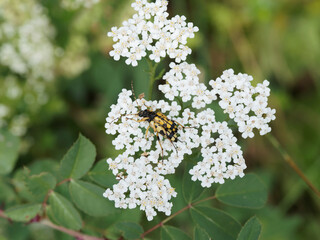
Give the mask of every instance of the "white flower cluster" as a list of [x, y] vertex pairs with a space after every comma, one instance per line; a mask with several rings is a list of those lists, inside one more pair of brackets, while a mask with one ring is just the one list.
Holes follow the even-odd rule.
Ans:
[[184, 103], [185, 102], [190, 101], [192, 97], [192, 107], [198, 109], [205, 107], [206, 104], [210, 104], [212, 101], [217, 99], [216, 95], [213, 91], [209, 91], [203, 83], [199, 83], [199, 78], [200, 70], [193, 64], [189, 64], [185, 62], [178, 64], [173, 62], [168, 66], [171, 68], [163, 77], [167, 84], [159, 85], [159, 90], [162, 91], [167, 99], [172, 100], [176, 97], [180, 97]]
[[[233, 134], [231, 129], [229, 129], [226, 122], [217, 122], [209, 120], [211, 121], [202, 122], [202, 132], [200, 137], [202, 146], [201, 153], [203, 160], [199, 161], [189, 172], [192, 176], [193, 181], [200, 180], [202, 187], [210, 187], [214, 183], [224, 184], [225, 179], [233, 179], [237, 176], [243, 177], [244, 176], [243, 172], [246, 166], [240, 146], [236, 144], [236, 139]], [[208, 119], [208, 114], [211, 118], [213, 117], [209, 115], [212, 110], [202, 111], [203, 119]], [[219, 137], [214, 138], [213, 135], [219, 133]]]
[[115, 202], [115, 207], [119, 208], [130, 209], [140, 206], [140, 209], [146, 212], [147, 218], [150, 222], [156, 214], [156, 210], [163, 212], [167, 215], [170, 215], [172, 206], [172, 202], [169, 202], [171, 198], [176, 196], [175, 189], [171, 187], [169, 181], [162, 176], [156, 171], [153, 170], [152, 164], [147, 157], [143, 156], [137, 159], [123, 155], [119, 155], [114, 161], [108, 158], [108, 162], [113, 169], [113, 172], [118, 172], [118, 168], [125, 170], [127, 175], [123, 178], [119, 179], [119, 183], [115, 184], [112, 190], [108, 189], [104, 192], [103, 196]]
[[[53, 77], [54, 53], [54, 48], [51, 42], [54, 32], [47, 17], [44, 13], [44, 9], [32, 0], [24, 1], [13, 1], [5, 0], [0, 3], [0, 9], [6, 9], [6, 11], [0, 11], [0, 17], [3, 21], [0, 25], [0, 64], [8, 67], [12, 72], [34, 78], [42, 78], [50, 81]], [[19, 18], [16, 17], [18, 13]]]
[[[214, 111], [208, 108], [197, 113], [188, 108], [183, 110], [182, 117], [178, 117], [181, 107], [174, 101], [170, 104], [163, 100], [157, 101], [147, 101], [143, 99], [131, 100], [131, 91], [124, 90], [120, 93], [117, 105], [112, 105], [105, 124], [107, 134], [119, 134], [112, 142], [116, 149], [120, 150], [125, 149], [115, 160], [108, 159], [107, 162], [114, 175], [122, 177], [118, 184], [113, 186], [113, 190], [107, 189], [104, 196], [115, 202], [116, 207], [127, 208], [135, 207], [140, 205], [140, 209], [146, 211], [147, 217], [150, 221], [155, 214], [155, 210], [162, 211], [170, 215], [172, 204], [168, 201], [177, 194], [163, 176], [169, 174], [173, 174], [183, 159], [185, 154], [190, 155], [195, 148], [200, 148], [203, 159], [190, 172], [194, 180], [200, 180], [203, 187], [209, 187], [215, 182], [223, 183], [225, 179], [243, 175], [243, 171], [246, 167], [240, 148], [236, 143], [236, 139], [225, 122], [221, 123], [216, 122]], [[156, 133], [146, 132], [150, 122], [144, 121], [138, 122], [141, 118], [136, 114], [146, 109], [153, 112], [159, 111], [178, 124], [182, 124], [178, 131], [178, 141], [173, 143], [168, 139], [159, 135], [160, 141], [155, 137]], [[167, 183], [158, 188], [154, 186], [158, 181]], [[190, 88], [189, 96], [193, 94], [194, 89]], [[219, 134], [219, 138], [215, 138], [215, 134]], [[196, 96], [191, 100], [196, 100]], [[147, 202], [147, 207], [143, 204]], [[148, 179], [153, 180], [151, 183]]]
[[156, 62], [161, 62], [159, 60], [167, 55], [177, 62], [185, 61], [187, 56], [191, 53], [191, 49], [186, 46], [187, 38], [194, 38], [194, 32], [198, 32], [198, 27], [193, 26], [193, 23], [186, 23], [186, 16], [176, 16], [168, 20], [167, 5], [167, 0], [157, 0], [154, 2], [150, 3], [146, 0], [137, 0], [131, 5], [138, 14], [134, 14], [132, 18], [123, 22], [123, 26], [119, 28], [115, 27], [111, 27], [111, 31], [107, 34], [116, 42], [113, 46], [114, 49], [109, 53], [115, 60], [119, 60], [121, 56], [126, 58], [126, 64], [134, 66], [137, 66], [139, 60], [146, 56], [148, 51], [150, 52], [149, 57], [152, 60]]
[[81, 7], [90, 8], [94, 5], [100, 2], [100, 0], [62, 0], [61, 3], [61, 7], [68, 10], [75, 10]]
[[[108, 159], [109, 168], [112, 169], [114, 175], [123, 177], [118, 184], [113, 186], [113, 190], [107, 189], [104, 196], [111, 200], [115, 201], [116, 207], [125, 208], [134, 208], [138, 205], [140, 209], [145, 211], [148, 219], [151, 220], [156, 214], [155, 209], [169, 215], [171, 211], [172, 203], [169, 202], [171, 198], [176, 196], [176, 192], [170, 185], [169, 181], [164, 179], [163, 175], [174, 173], [176, 168], [183, 159], [184, 153], [191, 153], [182, 142], [174, 143], [178, 151], [176, 152], [171, 142], [165, 138], [160, 140], [163, 150], [163, 152], [158, 141], [154, 141], [155, 137], [150, 130], [146, 136], [141, 129], [149, 127], [147, 122], [137, 122], [138, 118], [136, 115], [140, 109], [162, 109], [162, 113], [167, 113], [171, 116], [176, 116], [181, 108], [175, 101], [170, 105], [164, 101], [148, 101], [141, 99], [134, 101], [130, 98], [132, 91], [123, 90], [120, 94], [117, 104], [111, 106], [111, 111], [108, 115], [107, 122], [105, 126], [107, 134], [119, 134], [112, 143], [116, 149], [125, 149], [125, 151], [114, 160]], [[193, 141], [187, 134], [184, 141]], [[134, 158], [138, 152], [140, 157]], [[189, 128], [190, 133], [195, 131]]]
[[270, 94], [270, 90], [268, 87], [269, 83], [266, 79], [262, 84], [258, 83], [256, 87], [251, 86], [251, 81], [254, 79], [249, 75], [240, 73], [235, 75], [233, 70], [230, 69], [223, 72], [222, 76], [209, 82], [213, 89], [219, 96], [221, 99], [219, 102], [220, 107], [237, 123], [239, 132], [241, 132], [244, 139], [248, 137], [252, 138], [254, 135], [253, 131], [255, 128], [259, 130], [260, 136], [272, 131], [268, 124], [270, 121], [275, 119], [275, 109], [268, 108], [268, 97]]
[[[215, 182], [224, 183], [224, 179], [233, 179], [237, 176], [243, 177], [243, 171], [246, 167], [240, 147], [236, 143], [236, 139], [233, 135], [231, 129], [228, 128], [226, 122], [220, 123], [215, 121], [214, 113], [210, 108], [199, 113], [196, 118], [190, 118], [190, 125], [202, 129], [201, 134], [201, 151], [203, 160], [198, 163], [190, 172], [193, 181], [200, 180], [203, 187], [210, 187]], [[163, 77], [167, 83], [163, 85], [159, 85], [159, 90], [163, 92], [168, 99], [172, 100], [176, 97], [180, 97], [184, 103], [191, 100], [191, 106], [196, 109], [204, 108], [208, 104], [217, 99], [217, 93], [216, 89], [208, 90], [204, 84], [200, 83], [198, 76], [200, 72], [194, 64], [189, 64], [184, 62], [180, 64], [170, 63], [170, 69]], [[218, 133], [221, 136], [217, 138], [212, 138], [213, 135]]]
[[[214, 183], [224, 183], [225, 179], [233, 179], [237, 176], [243, 177], [246, 166], [241, 149], [227, 122], [217, 122], [215, 118], [215, 112], [206, 106], [219, 97], [219, 104], [237, 124], [243, 138], [253, 137], [252, 129], [257, 128], [263, 135], [271, 130], [267, 123], [275, 119], [275, 110], [268, 107], [267, 103], [270, 92], [267, 80], [253, 88], [250, 82], [253, 78], [246, 74], [234, 75], [232, 69], [225, 71], [221, 77], [210, 81], [211, 89], [207, 89], [206, 85], [200, 82], [199, 78], [200, 70], [193, 64], [188, 64], [185, 60], [191, 50], [185, 46], [187, 38], [192, 38], [198, 29], [191, 23], [186, 24], [184, 16], [176, 16], [168, 21], [167, 1], [160, 0], [150, 3], [145, 0], [137, 0], [131, 5], [138, 13], [126, 22], [119, 28], [113, 27], [108, 35], [117, 43], [113, 45], [114, 49], [109, 53], [115, 60], [119, 60], [120, 56], [127, 57], [126, 63], [136, 66], [141, 58], [147, 55], [147, 51], [151, 51], [149, 58], [157, 62], [167, 55], [176, 61], [169, 64], [170, 69], [163, 77], [165, 84], [159, 85], [159, 89], [170, 102], [162, 101], [147, 101], [142, 98], [131, 100], [132, 92], [124, 89], [119, 95], [117, 104], [112, 105], [106, 121], [105, 127], [108, 134], [117, 135], [112, 143], [117, 150], [122, 150], [121, 154], [114, 159], [107, 159], [108, 166], [119, 181], [113, 188], [105, 190], [104, 197], [115, 202], [115, 206], [121, 208], [134, 208], [138, 206], [146, 212], [148, 220], [152, 220], [158, 211], [170, 215], [172, 206], [171, 199], [177, 194], [164, 175], [173, 174], [186, 155], [190, 155], [194, 152], [200, 152], [202, 159], [189, 172], [193, 181], [200, 180], [202, 187], [209, 187]], [[166, 134], [170, 126], [163, 124], [165, 118], [169, 118], [166, 124], [176, 124], [178, 128], [173, 143]], [[176, 102], [185, 103], [190, 107], [184, 108]]]

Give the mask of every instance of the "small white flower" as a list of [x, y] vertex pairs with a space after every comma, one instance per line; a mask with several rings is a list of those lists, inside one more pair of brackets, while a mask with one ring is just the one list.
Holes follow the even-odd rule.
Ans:
[[137, 66], [137, 55], [134, 53], [130, 53], [129, 52], [128, 57], [125, 62], [125, 63], [129, 65], [131, 64], [133, 66]]

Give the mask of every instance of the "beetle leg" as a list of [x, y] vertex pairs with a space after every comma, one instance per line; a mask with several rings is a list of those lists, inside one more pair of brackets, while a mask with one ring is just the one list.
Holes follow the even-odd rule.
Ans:
[[150, 126], [150, 125], [149, 125], [146, 130], [145, 137], [147, 140], [147, 136]]
[[183, 128], [185, 128], [183, 125], [176, 121], [173, 121], [182, 127]]
[[163, 150], [159, 136], [159, 134], [157, 130], [156, 135], [161, 149], [162, 161], [163, 159]]
[[137, 122], [141, 122], [146, 121], [150, 118], [148, 117], [144, 117], [146, 118], [143, 118], [139, 120], [138, 120], [131, 118], [127, 118], [127, 120], [133, 120]]
[[177, 154], [178, 156], [178, 152], [176, 147], [171, 139], [169, 139], [171, 143], [174, 147]]

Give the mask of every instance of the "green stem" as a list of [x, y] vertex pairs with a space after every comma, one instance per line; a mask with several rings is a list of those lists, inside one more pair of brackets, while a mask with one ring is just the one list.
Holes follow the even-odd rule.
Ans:
[[150, 78], [149, 87], [148, 97], [151, 101], [152, 97], [152, 94], [154, 83], [156, 79], [155, 77], [156, 69], [159, 63], [155, 63], [153, 66], [153, 62], [151, 60], [147, 59], [148, 64], [149, 68], [149, 77], [150, 75], [149, 80]]
[[290, 164], [289, 165], [302, 179], [316, 195], [320, 198], [320, 192], [311, 182], [304, 174], [296, 164], [290, 156], [286, 151], [281, 145], [277, 139], [271, 134], [268, 134], [268, 138], [272, 145], [279, 151], [286, 163]]
[[183, 112], [185, 108], [184, 108], [182, 99], [179, 97], [174, 98], [178, 101], [181, 107], [180, 115], [182, 112], [183, 114]]
[[146, 235], [160, 227], [162, 227], [165, 223], [169, 221], [176, 216], [187, 210], [196, 205], [202, 202], [217, 198], [215, 197], [217, 196], [210, 196], [210, 197], [203, 199], [193, 203], [191, 203], [186, 206], [175, 213], [171, 215], [159, 223], [142, 234], [141, 236], [142, 240], [145, 236]]

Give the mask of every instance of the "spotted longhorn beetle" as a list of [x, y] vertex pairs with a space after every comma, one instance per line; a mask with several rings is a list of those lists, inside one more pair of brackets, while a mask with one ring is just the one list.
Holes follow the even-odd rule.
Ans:
[[[140, 117], [143, 118], [138, 120], [130, 118], [127, 119], [133, 120], [137, 122], [143, 122], [145, 121], [149, 123], [149, 125], [146, 130], [145, 137], [147, 137], [148, 132], [150, 128], [151, 127], [156, 135], [161, 149], [162, 155], [163, 158], [163, 150], [159, 136], [159, 134], [168, 139], [172, 144], [177, 152], [177, 148], [173, 143], [178, 141], [178, 134], [177, 136], [179, 126], [184, 127], [183, 125], [175, 121], [170, 119], [165, 115], [159, 111], [152, 111], [148, 106], [147, 109], [141, 110], [141, 109], [135, 114], [129, 114], [131, 115], [135, 115]], [[137, 100], [135, 96], [133, 88], [133, 84], [131, 82], [132, 91], [135, 98], [135, 100]], [[140, 94], [138, 99], [142, 98], [144, 94]]]

